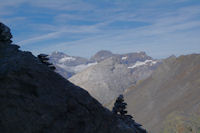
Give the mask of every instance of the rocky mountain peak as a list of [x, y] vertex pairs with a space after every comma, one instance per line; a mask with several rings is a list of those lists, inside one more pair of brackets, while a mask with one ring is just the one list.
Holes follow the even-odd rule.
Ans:
[[91, 56], [91, 60], [93, 60], [99, 62], [103, 60], [112, 56], [113, 56], [113, 53], [107, 50], [102, 50], [98, 52], [92, 57]]

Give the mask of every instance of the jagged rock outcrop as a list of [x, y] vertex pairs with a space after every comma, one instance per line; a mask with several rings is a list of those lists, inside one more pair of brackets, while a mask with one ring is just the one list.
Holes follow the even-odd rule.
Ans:
[[11, 43], [12, 41], [11, 42], [12, 35], [10, 31], [10, 28], [5, 25], [2, 23], [0, 23], [0, 41], [5, 43], [8, 42], [6, 43]]
[[45, 64], [41, 63], [39, 59], [35, 57], [29, 52], [23, 52], [18, 50], [18, 46], [10, 44], [11, 35], [7, 31], [7, 27], [0, 27], [0, 101], [0, 132], [5, 133], [136, 133], [136, 127], [130, 127], [105, 108], [97, 101], [89, 95], [86, 91], [79, 87], [74, 85], [53, 71]]

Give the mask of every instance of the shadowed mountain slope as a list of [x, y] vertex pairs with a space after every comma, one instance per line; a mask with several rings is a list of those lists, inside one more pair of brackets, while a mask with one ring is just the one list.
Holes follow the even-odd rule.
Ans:
[[149, 131], [156, 133], [160, 133], [163, 128], [166, 117], [170, 114], [175, 111], [180, 112], [184, 112], [184, 114], [193, 113], [197, 113], [200, 109], [200, 96], [199, 98], [200, 90], [200, 54], [190, 54], [192, 55], [181, 56], [177, 58], [173, 57], [164, 60], [162, 64], [156, 69], [151, 76], [135, 87], [132, 88], [125, 96], [125, 101], [129, 104], [128, 109], [129, 113], [135, 116], [136, 120], [145, 125]]
[[115, 115], [106, 109], [97, 101], [89, 95], [86, 91], [79, 87], [74, 85], [53, 71], [46, 65], [41, 63], [39, 59], [35, 57], [29, 52], [23, 52], [18, 50], [18, 46], [10, 44], [11, 40], [11, 36], [9, 28], [0, 23], [0, 132], [5, 133], [136, 133], [136, 127], [130, 127], [127, 125]]

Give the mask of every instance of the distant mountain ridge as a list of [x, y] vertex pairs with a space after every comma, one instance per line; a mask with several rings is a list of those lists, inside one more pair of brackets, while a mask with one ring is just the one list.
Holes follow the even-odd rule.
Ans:
[[51, 59], [53, 63], [60, 63], [64, 64], [68, 66], [74, 66], [82, 64], [85, 64], [89, 62], [89, 60], [85, 58], [76, 56], [70, 56], [64, 53], [60, 52], [56, 52], [58, 51], [54, 52], [50, 55], [50, 59]]
[[131, 85], [135, 84], [139, 81], [144, 79], [151, 75], [151, 74], [160, 63], [162, 61], [156, 60], [149, 56], [144, 52], [139, 52], [123, 54], [113, 54], [112, 52], [105, 50], [101, 50], [89, 59], [81, 57], [74, 56], [70, 56], [61, 52], [53, 52], [49, 57], [51, 61], [55, 66], [57, 68], [56, 71], [65, 78], [68, 79], [75, 84], [82, 87], [88, 91], [89, 91], [91, 95], [98, 99], [102, 104], [106, 104], [117, 97], [120, 94], [125, 92], [127, 88]]
[[[98, 52], [93, 56], [89, 59], [82, 57], [75, 56], [71, 56], [61, 52], [56, 51], [49, 55], [50, 61], [55, 65], [57, 69], [56, 71], [60, 74], [67, 79], [80, 72], [91, 66], [95, 65], [111, 57], [116, 57], [120, 59], [120, 63], [128, 65], [129, 68], [133, 68], [131, 67], [137, 62], [149, 61], [149, 63], [153, 62], [153, 59], [149, 56], [147, 56], [145, 52], [130, 53], [124, 54], [114, 54], [111, 52], [107, 50], [102, 50]], [[154, 63], [156, 63], [155, 60]], [[144, 63], [143, 65], [145, 65]]]
[[102, 61], [110, 57], [114, 56], [116, 55], [111, 52], [107, 50], [102, 50], [98, 52], [97, 53], [89, 59], [92, 61], [97, 62], [98, 62]]
[[85, 58], [76, 56], [70, 56], [64, 53], [60, 52], [54, 52], [50, 55], [49, 56], [50, 60], [56, 67], [57, 68], [56, 71], [60, 74], [67, 79], [74, 75], [75, 74], [83, 70], [92, 65], [94, 65], [97, 63], [92, 61], [91, 61]]
[[[105, 51], [100, 51], [93, 57], [92, 58], [93, 60], [100, 61], [95, 65], [87, 68], [81, 72], [76, 74], [69, 79], [69, 80], [75, 84], [80, 86], [85, 89], [93, 96], [99, 100], [102, 104], [106, 104], [110, 102], [114, 99], [120, 94], [124, 93], [125, 90], [132, 85], [137, 83], [137, 82], [146, 78], [151, 75], [151, 74], [160, 62], [161, 61], [155, 60], [153, 59], [144, 52], [133, 53], [123, 54], [112, 54], [111, 52]], [[104, 59], [105, 60], [100, 60], [100, 59]]]

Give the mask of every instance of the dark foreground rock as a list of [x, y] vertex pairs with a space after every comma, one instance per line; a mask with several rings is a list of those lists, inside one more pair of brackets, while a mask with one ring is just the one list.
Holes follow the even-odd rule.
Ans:
[[11, 42], [12, 35], [10, 31], [10, 28], [5, 25], [2, 23], [0, 23], [0, 41], [5, 43], [6, 42], [11, 43], [12, 41]]
[[18, 46], [10, 44], [11, 34], [7, 33], [8, 37], [4, 34], [6, 27], [0, 27], [0, 132], [3, 133], [136, 133], [136, 128], [126, 125], [123, 121], [106, 109], [97, 101], [81, 88], [74, 85], [50, 69], [48, 66], [41, 63], [39, 59], [35, 57], [29, 52], [23, 52], [18, 50]]

